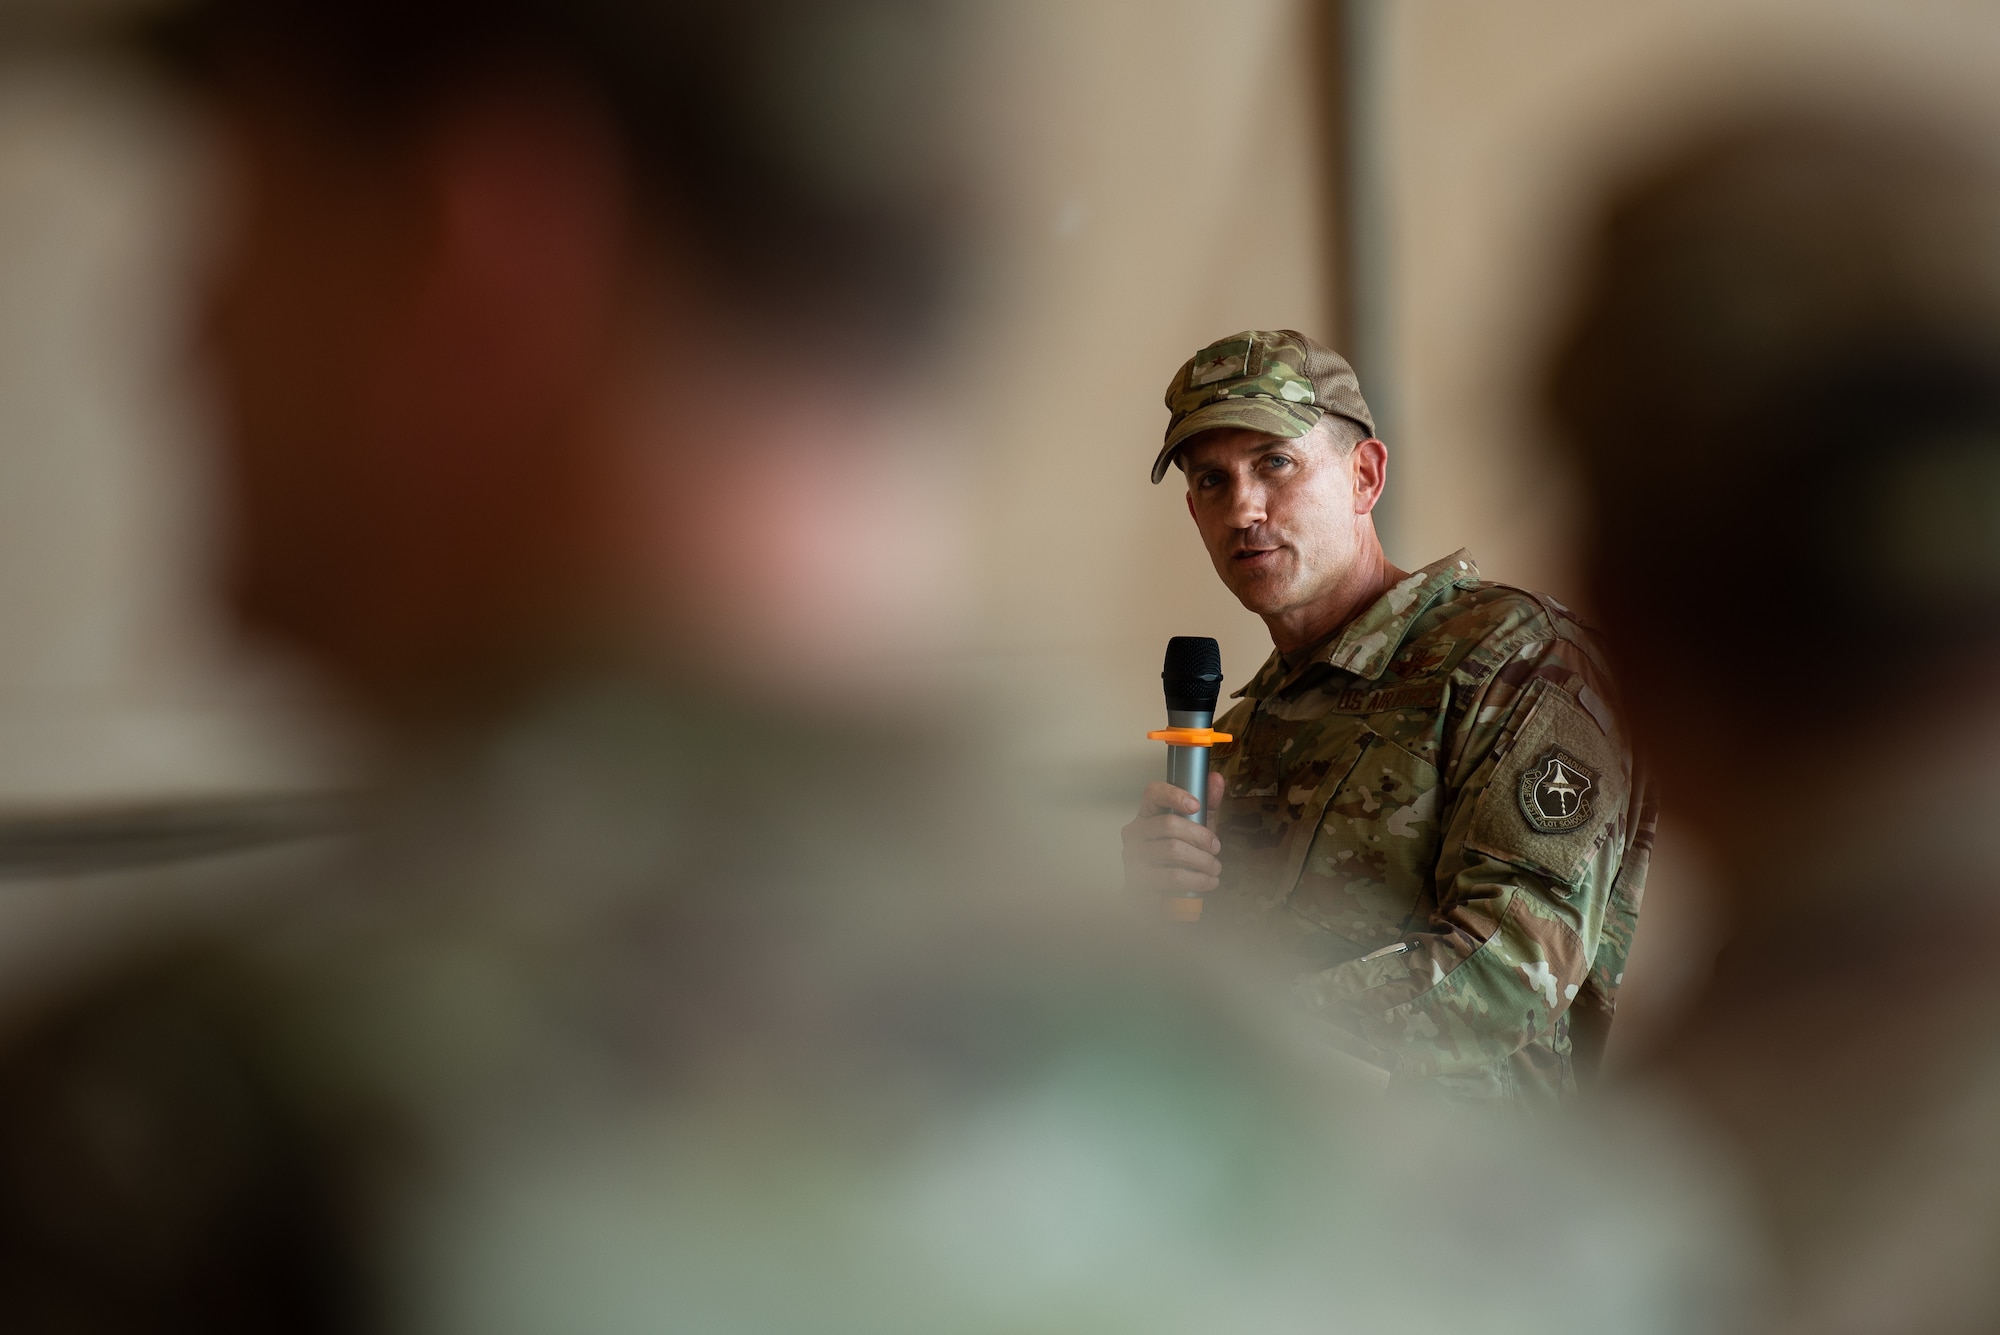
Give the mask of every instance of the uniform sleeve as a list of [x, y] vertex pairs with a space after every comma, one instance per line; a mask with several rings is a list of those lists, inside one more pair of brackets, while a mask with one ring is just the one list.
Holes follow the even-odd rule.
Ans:
[[1556, 638], [1529, 644], [1504, 661], [1465, 702], [1447, 757], [1442, 849], [1433, 886], [1402, 939], [1363, 958], [1301, 979], [1298, 985], [1318, 1014], [1368, 1045], [1397, 1076], [1445, 1076], [1502, 1061], [1555, 1029], [1590, 979], [1633, 822], [1631, 760], [1593, 711], [1592, 668], [1573, 643]]

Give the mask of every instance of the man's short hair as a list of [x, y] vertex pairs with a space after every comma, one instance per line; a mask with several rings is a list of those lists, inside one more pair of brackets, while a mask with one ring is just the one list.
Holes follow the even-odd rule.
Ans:
[[948, 269], [944, 208], [953, 5], [947, 0], [442, 0], [189, 0], [156, 23], [149, 45], [178, 71], [199, 81], [226, 76], [237, 61], [303, 75], [358, 126], [398, 131], [465, 87], [508, 77], [555, 77], [587, 91], [609, 112], [644, 197], [727, 283], [793, 311], [822, 306], [896, 325], [932, 309]]
[[1371, 429], [1349, 418], [1328, 412], [1314, 429], [1327, 431], [1327, 437], [1340, 455], [1350, 454], [1359, 443], [1372, 437]]

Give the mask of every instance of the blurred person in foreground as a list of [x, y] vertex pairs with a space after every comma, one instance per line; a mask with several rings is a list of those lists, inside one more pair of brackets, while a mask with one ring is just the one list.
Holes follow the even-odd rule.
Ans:
[[[625, 4], [584, 0], [223, 0], [180, 15], [160, 38], [214, 117], [233, 165], [238, 219], [217, 263], [210, 348], [223, 408], [239, 619], [315, 663], [381, 729], [398, 757], [372, 835], [348, 872], [202, 937], [167, 941], [6, 1022], [0, 1052], [0, 1321], [9, 1331], [842, 1332], [1461, 1330], [1670, 1330], [1671, 1289], [1627, 1319], [1625, 1263], [1594, 1258], [1600, 1229], [1566, 1189], [1581, 1158], [1552, 1161], [1525, 1194], [1515, 1154], [1428, 1167], [1451, 1134], [1355, 1103], [1218, 983], [1030, 892], [1050, 875], [989, 852], [1004, 816], [881, 678], [856, 625], [893, 625], [935, 553], [906, 499], [909, 460], [876, 425], [893, 367], [916, 369], [933, 229], [920, 132], [938, 124], [923, 95], [953, 73], [921, 7], [903, 3]], [[1555, 1299], [1515, 1279], [1554, 1267], [1571, 1278]]]
[[1728, 938], [1711, 983], [1656, 1075], [1721, 1147], [1770, 1242], [1776, 1282], [1769, 1328], [1812, 1332], [1989, 1330], [2000, 1324], [2000, 976], [1984, 959], [2000, 941], [2000, 291], [2000, 171], [1987, 148], [1909, 123], [1802, 114], [1741, 122], [1684, 146], [1629, 183], [1606, 209], [1578, 313], [1556, 361], [1551, 403], [1588, 479], [1588, 567], [1640, 743], [1662, 778], [1663, 800], [1709, 847], [1729, 898]]
[[1387, 561], [1372, 519], [1387, 482], [1388, 455], [1349, 363], [1296, 330], [1242, 332], [1195, 353], [1168, 385], [1168, 432], [1151, 470], [1155, 484], [1175, 465], [1187, 478], [1186, 504], [1220, 578], [1269, 627], [1275, 650], [1215, 727], [1235, 739], [1216, 748], [1209, 829], [1190, 821], [1194, 797], [1163, 782], [1150, 785], [1124, 835], [1128, 884], [1145, 893], [1207, 895], [1198, 930], [1245, 945], [1288, 981], [1339, 1045], [1404, 1084], [1468, 1101], [1536, 1106], [1574, 1095], [1601, 1058], [1639, 909], [1655, 821], [1652, 795], [1632, 761], [1601, 652], [1590, 633], [1555, 599], [1484, 580], [1465, 550], [1409, 573]]

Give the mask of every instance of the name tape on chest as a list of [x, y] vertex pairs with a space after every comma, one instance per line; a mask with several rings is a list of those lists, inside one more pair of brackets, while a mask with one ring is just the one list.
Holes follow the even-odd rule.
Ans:
[[1447, 694], [1446, 683], [1440, 681], [1393, 686], [1372, 691], [1353, 690], [1331, 697], [1330, 708], [1335, 712], [1366, 714], [1404, 708], [1433, 709], [1442, 704]]

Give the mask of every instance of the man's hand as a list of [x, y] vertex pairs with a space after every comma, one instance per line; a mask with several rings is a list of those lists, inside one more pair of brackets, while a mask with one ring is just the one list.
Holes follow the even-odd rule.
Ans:
[[[1133, 892], [1156, 895], [1205, 894], [1219, 884], [1221, 843], [1217, 836], [1188, 818], [1199, 808], [1192, 794], [1164, 782], [1153, 782], [1145, 788], [1137, 816], [1122, 829], [1126, 886]], [[1209, 774], [1208, 808], [1211, 816], [1222, 799], [1224, 782], [1221, 774]]]

